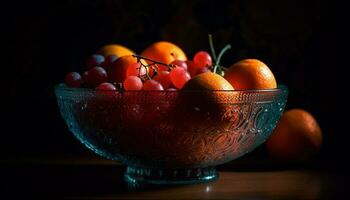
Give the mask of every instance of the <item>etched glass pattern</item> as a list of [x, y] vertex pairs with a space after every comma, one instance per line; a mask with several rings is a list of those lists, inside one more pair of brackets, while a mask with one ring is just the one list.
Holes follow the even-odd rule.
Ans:
[[[96, 153], [108, 159], [117, 160], [129, 167], [126, 174], [127, 180], [132, 183], [131, 176], [137, 174], [134, 169], [155, 170], [174, 170], [201, 169], [206, 172], [208, 167], [215, 166], [235, 159], [253, 150], [267, 139], [276, 125], [286, 105], [288, 91], [286, 87], [280, 85], [277, 89], [267, 90], [227, 91], [160, 91], [149, 92], [137, 91], [120, 92], [112, 91], [100, 91], [78, 88], [68, 88], [63, 83], [54, 88], [61, 114], [72, 133], [87, 147]], [[184, 183], [180, 176], [168, 181], [169, 183]], [[156, 184], [158, 179], [154, 181], [148, 175], [142, 179]], [[216, 170], [209, 170], [208, 176], [216, 178]], [[200, 175], [196, 179], [200, 182], [211, 180]], [[157, 183], [164, 183], [168, 180], [169, 176], [165, 176]], [[196, 178], [192, 177], [189, 183], [195, 182]]]

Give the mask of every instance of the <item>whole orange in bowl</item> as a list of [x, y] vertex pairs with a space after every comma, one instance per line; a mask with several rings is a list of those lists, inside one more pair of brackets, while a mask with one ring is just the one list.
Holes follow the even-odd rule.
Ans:
[[269, 138], [266, 144], [267, 149], [271, 156], [280, 160], [291, 161], [304, 161], [310, 159], [319, 149], [321, 145], [322, 141], [322, 135], [321, 130], [314, 116], [305, 110], [301, 109], [292, 109], [285, 112], [282, 116], [271, 136]]
[[278, 87], [274, 76], [272, 72], [266, 64], [259, 60], [255, 59], [246, 59], [238, 62], [232, 65], [225, 73], [224, 78], [228, 80], [236, 90], [262, 89], [272, 89]]
[[[206, 121], [208, 124], [212, 123], [216, 123], [226, 110], [227, 106], [221, 102], [226, 99], [230, 99], [236, 93], [228, 92], [234, 90], [231, 84], [225, 79], [221, 76], [215, 73], [211, 72], [205, 72], [194, 77], [187, 82], [180, 91], [178, 96], [179, 102], [177, 107], [178, 108], [174, 111], [179, 112], [179, 116], [177, 120], [179, 122], [184, 126], [188, 125], [194, 127]], [[191, 121], [191, 123], [185, 123], [181, 120], [187, 121], [187, 122]], [[211, 117], [207, 118], [209, 114]]]
[[109, 44], [104, 46], [97, 52], [100, 54], [101, 54], [106, 57], [112, 55], [116, 55], [114, 56], [120, 57], [128, 55], [131, 55], [136, 54], [133, 51], [126, 47], [122, 45], [118, 44]]
[[[155, 43], [154, 43], [145, 49], [141, 54], [143, 56], [166, 64], [170, 64], [171, 62], [175, 60], [179, 60], [186, 61], [187, 59], [186, 55], [182, 49], [178, 46], [170, 42], [164, 41], [160, 41]], [[159, 70], [166, 70], [168, 69], [164, 66], [159, 65]]]
[[205, 72], [194, 77], [187, 82], [182, 89], [183, 90], [235, 90], [232, 86], [226, 79], [219, 75], [215, 73], [211, 72]]

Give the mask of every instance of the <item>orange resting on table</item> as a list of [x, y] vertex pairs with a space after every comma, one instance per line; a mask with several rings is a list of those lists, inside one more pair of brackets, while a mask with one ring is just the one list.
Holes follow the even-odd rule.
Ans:
[[274, 76], [269, 67], [262, 62], [256, 59], [246, 59], [238, 62], [232, 65], [225, 73], [224, 78], [230, 82], [233, 87], [237, 90], [258, 89], [269, 89], [276, 88], [277, 84]]
[[275, 158], [283, 160], [296, 161], [302, 161], [310, 159], [319, 149], [321, 145], [322, 141], [322, 135], [321, 130], [315, 118], [308, 112], [304, 110], [300, 109], [293, 109], [285, 112], [282, 116], [275, 129], [266, 144], [267, 149], [271, 156]]

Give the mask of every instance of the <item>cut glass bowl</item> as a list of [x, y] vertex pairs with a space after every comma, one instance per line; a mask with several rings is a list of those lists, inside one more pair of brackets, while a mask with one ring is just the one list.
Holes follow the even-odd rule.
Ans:
[[137, 184], [185, 184], [205, 182], [215, 180], [218, 176], [215, 166], [231, 161], [251, 151], [263, 143], [269, 136], [275, 127], [286, 105], [288, 91], [285, 86], [279, 85], [277, 89], [261, 90], [227, 91], [98, 91], [93, 89], [75, 88], [70, 88], [63, 84], [59, 84], [54, 88], [61, 114], [69, 129], [85, 146], [104, 158], [118, 161], [127, 166], [126, 172], [124, 177], [127, 182]]

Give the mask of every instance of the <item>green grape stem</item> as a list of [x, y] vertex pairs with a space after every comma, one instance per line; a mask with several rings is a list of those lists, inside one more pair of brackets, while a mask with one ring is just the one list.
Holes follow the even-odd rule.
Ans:
[[220, 62], [223, 55], [227, 50], [231, 49], [231, 45], [229, 44], [226, 45], [220, 52], [218, 57], [216, 56], [215, 47], [214, 49], [213, 39], [211, 34], [208, 34], [209, 43], [212, 55], [214, 61], [213, 70], [214, 73], [218, 73], [216, 72], [219, 71], [218, 75], [219, 74], [223, 71], [226, 71], [227, 69], [221, 66], [220, 67]]
[[221, 59], [225, 52], [229, 50], [230, 48], [231, 50], [231, 46], [232, 45], [228, 44], [220, 51], [219, 55], [215, 61], [213, 72], [216, 73], [216, 72], [219, 67], [220, 71], [223, 70], [221, 66], [220, 67], [220, 63]]
[[214, 61], [216, 61], [216, 59], [217, 59], [215, 50], [213, 42], [212, 36], [210, 33], [208, 36], [209, 40], [209, 43], [211, 51]]

